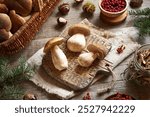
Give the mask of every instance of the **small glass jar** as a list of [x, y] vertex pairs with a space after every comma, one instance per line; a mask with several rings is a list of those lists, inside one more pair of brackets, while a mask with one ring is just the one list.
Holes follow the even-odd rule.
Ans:
[[142, 46], [137, 50], [136, 51], [134, 55], [134, 57], [129, 66], [128, 71], [127, 80], [135, 80], [138, 84], [143, 85], [150, 85], [150, 44], [147, 44]]

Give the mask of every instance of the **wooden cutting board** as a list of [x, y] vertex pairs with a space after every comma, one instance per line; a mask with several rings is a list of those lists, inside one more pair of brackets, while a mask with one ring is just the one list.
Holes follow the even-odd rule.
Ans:
[[[66, 42], [64, 42], [60, 47], [66, 55], [68, 60], [69, 66], [68, 64], [68, 69], [63, 71], [60, 71], [55, 68], [52, 62], [51, 55], [50, 53], [46, 54], [43, 58], [42, 63], [42, 65], [45, 70], [51, 77], [68, 86], [74, 90], [80, 90], [86, 88], [91, 84], [94, 79], [94, 78], [98, 71], [102, 71], [108, 73], [107, 67], [108, 63], [111, 67], [112, 65], [109, 61], [103, 60], [101, 61], [97, 59], [98, 60], [95, 60], [91, 67], [85, 68], [78, 65], [77, 59], [80, 53], [74, 53], [69, 51], [66, 46]], [[87, 37], [87, 45], [92, 43], [101, 44], [105, 45], [107, 47], [108, 53], [111, 48], [111, 46], [108, 42], [107, 40], [95, 35], [89, 35], [91, 36]], [[66, 40], [67, 42], [67, 38], [69, 38], [70, 37], [66, 36]], [[88, 50], [84, 50], [84, 52], [86, 51]]]

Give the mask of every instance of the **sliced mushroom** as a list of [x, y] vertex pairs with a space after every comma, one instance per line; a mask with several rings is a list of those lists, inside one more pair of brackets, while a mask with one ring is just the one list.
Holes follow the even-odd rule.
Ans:
[[11, 20], [10, 19], [8, 15], [3, 13], [0, 13], [0, 29], [6, 29], [7, 32], [9, 32], [12, 26]]
[[68, 33], [71, 37], [68, 39], [67, 44], [68, 49], [73, 52], [80, 52], [85, 48], [86, 44], [85, 36], [91, 35], [90, 34], [90, 32], [89, 27], [83, 24], [77, 24], [73, 25], [73, 26], [69, 28]]
[[106, 47], [102, 45], [90, 44], [89, 44], [87, 48], [89, 52], [85, 53], [79, 55], [78, 60], [79, 65], [81, 65], [83, 67], [87, 67], [91, 66], [95, 59], [98, 58], [101, 60], [103, 60], [105, 57], [107, 53], [107, 51]]
[[50, 51], [51, 53], [52, 61], [56, 69], [60, 70], [60, 71], [68, 68], [68, 61], [66, 55], [64, 53], [58, 46], [59, 45], [63, 42], [64, 42], [64, 38], [60, 37], [56, 37], [52, 39], [47, 42], [44, 48], [44, 52], [47, 53]]
[[11, 10], [9, 14], [12, 24], [12, 28], [11, 31], [13, 34], [18, 31], [21, 26], [23, 26], [26, 21], [25, 20], [23, 17], [17, 14], [16, 14], [15, 10]]

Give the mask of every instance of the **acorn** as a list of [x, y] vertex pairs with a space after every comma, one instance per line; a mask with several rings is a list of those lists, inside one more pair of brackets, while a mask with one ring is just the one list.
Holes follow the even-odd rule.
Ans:
[[65, 3], [61, 4], [58, 8], [59, 12], [65, 15], [68, 14], [69, 10], [70, 12], [70, 5], [68, 3]]
[[89, 14], [93, 14], [94, 13], [96, 8], [94, 4], [90, 2], [88, 2], [84, 4], [82, 8], [85, 13]]

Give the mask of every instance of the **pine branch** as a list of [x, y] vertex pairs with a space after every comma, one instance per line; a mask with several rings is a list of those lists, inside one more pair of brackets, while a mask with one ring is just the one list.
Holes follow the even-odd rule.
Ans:
[[5, 100], [5, 99], [9, 100], [20, 99], [20, 97], [24, 94], [24, 90], [17, 86], [13, 85], [9, 86], [4, 86], [2, 92], [1, 90], [0, 98], [1, 100]]
[[144, 37], [142, 36], [149, 35], [150, 35], [150, 8], [146, 8], [141, 10], [136, 10], [132, 11], [134, 10], [129, 11], [130, 16], [131, 15], [133, 15], [137, 16], [134, 21], [134, 26], [138, 28], [139, 30], [139, 36]]
[[150, 17], [142, 17], [144, 18], [139, 18], [135, 20], [134, 25], [134, 26], [138, 28], [141, 36], [144, 35], [150, 35]]
[[19, 99], [22, 95], [24, 91], [19, 85], [21, 81], [27, 80], [31, 78], [34, 72], [33, 68], [26, 64], [25, 60], [22, 57], [19, 61], [18, 65], [13, 67], [11, 65], [10, 67], [9, 61], [5, 58], [0, 58], [0, 93], [1, 91], [0, 95], [0, 99]]
[[129, 14], [132, 15], [140, 16], [141, 15], [150, 16], [150, 8], [144, 8], [146, 9], [138, 10], [133, 10], [129, 11]]

